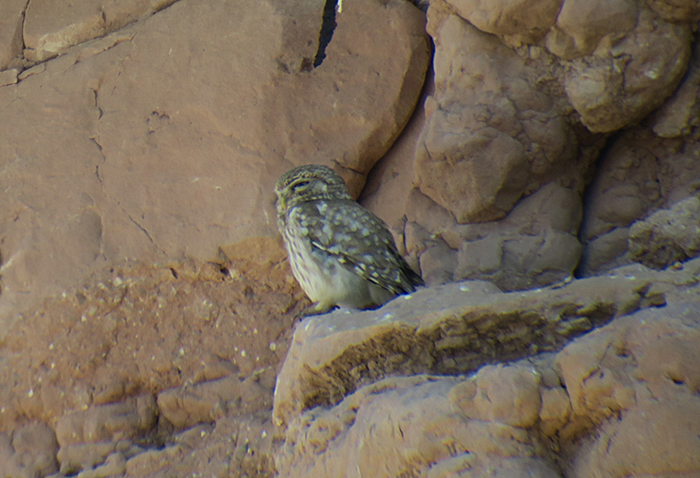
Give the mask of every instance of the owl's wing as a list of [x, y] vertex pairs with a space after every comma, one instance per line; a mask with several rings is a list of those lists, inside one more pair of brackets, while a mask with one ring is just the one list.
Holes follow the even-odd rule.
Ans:
[[313, 201], [302, 205], [306, 209], [301, 225], [307, 228], [312, 247], [336, 257], [341, 264], [364, 278], [397, 295], [414, 291], [416, 285], [423, 285], [423, 281], [418, 274], [414, 272], [399, 253], [391, 233], [384, 222], [375, 215], [352, 200], [336, 200], [331, 202], [321, 201]]

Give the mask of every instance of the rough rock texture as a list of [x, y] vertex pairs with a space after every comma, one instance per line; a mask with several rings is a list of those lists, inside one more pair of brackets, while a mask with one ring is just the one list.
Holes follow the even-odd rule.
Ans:
[[[580, 202], [594, 166], [594, 162], [607, 137], [602, 135], [639, 122], [671, 96], [658, 116], [654, 131], [665, 137], [688, 133], [697, 115], [697, 61], [693, 62], [680, 90], [673, 94], [688, 68], [692, 47], [692, 19], [700, 13], [698, 4], [659, 4], [622, 0], [603, 2], [533, 0], [528, 2], [489, 2], [465, 0], [434, 0], [429, 8], [427, 29], [435, 43], [435, 90], [426, 100], [426, 121], [415, 149], [415, 184], [420, 193], [409, 194], [405, 208], [407, 220], [402, 230], [408, 252], [432, 285], [453, 280], [488, 278], [507, 291], [553, 283], [574, 273], [584, 248], [575, 241], [584, 207]], [[556, 222], [567, 226], [554, 239], [535, 215], [518, 223], [518, 201], [525, 203], [534, 192], [552, 183], [570, 191], [571, 200], [545, 203]], [[620, 231], [614, 233], [587, 252], [580, 273], [589, 274], [628, 262], [610, 260], [624, 253]], [[536, 263], [541, 256], [548, 257], [546, 266]], [[670, 11], [687, 13], [682, 20]], [[584, 245], [597, 237], [584, 236]]]
[[418, 186], [421, 192], [449, 211], [459, 223], [494, 220], [503, 217], [526, 191], [531, 191], [563, 165], [575, 160], [578, 150], [577, 140], [556, 99], [530, 85], [543, 71], [527, 66], [527, 61], [502, 43], [498, 38], [481, 32], [455, 14], [442, 18], [436, 14], [429, 16], [428, 28], [436, 42], [435, 65], [436, 91], [426, 102], [427, 120], [416, 156]]
[[[288, 427], [285, 446], [277, 462], [281, 477], [312, 476], [383, 477], [412, 476], [438, 477], [459, 476], [458, 470], [470, 470], [470, 476], [491, 476], [495, 473], [513, 473], [517, 476], [558, 477], [553, 465], [539, 458], [545, 451], [525, 429], [492, 420], [470, 416], [475, 394], [484, 393], [477, 383], [468, 379], [442, 378], [426, 376], [417, 376], [412, 378], [387, 379], [363, 388], [332, 409], [311, 412]], [[535, 385], [533, 397], [527, 397], [523, 408], [539, 410], [539, 387]], [[533, 369], [519, 371], [523, 377], [537, 377]], [[521, 410], [510, 410], [516, 416]]]
[[[311, 1], [0, 0], [0, 327], [0, 478], [124, 477], [421, 476], [694, 477], [698, 474], [700, 336], [698, 238], [700, 48], [691, 46], [700, 11], [696, 0], [431, 0], [426, 29], [436, 47], [430, 77], [419, 96], [430, 58], [422, 1], [364, 0], [337, 2]], [[355, 193], [394, 228], [399, 247], [430, 285], [467, 279], [481, 280], [424, 289], [375, 311], [339, 311], [296, 324], [292, 318], [307, 303], [290, 274], [276, 236], [271, 184], [289, 166], [313, 161], [333, 165]]]
[[332, 404], [364, 384], [392, 374], [407, 375], [421, 373], [457, 374], [472, 371], [483, 364], [559, 348], [569, 339], [616, 317], [641, 308], [664, 304], [665, 281], [675, 280], [682, 284], [692, 283], [693, 270], [680, 272], [665, 279], [643, 268], [622, 276], [576, 281], [564, 287], [504, 294], [486, 282], [466, 282], [423, 290], [396, 300], [379, 310], [349, 314], [344, 311], [307, 319], [298, 328], [276, 386], [274, 419], [283, 424], [304, 410], [314, 406]]
[[[59, 462], [61, 474], [92, 473], [83, 476], [114, 476], [130, 469], [147, 470], [164, 457], [175, 466], [189, 462], [195, 471], [203, 458], [190, 459], [182, 446], [160, 450], [184, 428], [203, 423], [223, 423], [219, 436], [209, 453], [227, 455], [232, 465], [268, 469], [267, 458], [245, 454], [231, 458], [232, 446], [269, 447], [273, 434], [269, 417], [276, 370], [288, 346], [293, 315], [304, 306], [303, 295], [290, 276], [282, 248], [274, 241], [262, 238], [223, 248], [219, 264], [172, 263], [168, 268], [124, 264], [44, 304], [36, 313], [17, 322], [6, 333], [0, 365], [0, 430], [0, 470], [26, 469], [24, 476], [44, 476], [30, 470], [47, 469]], [[27, 452], [20, 438], [36, 428], [37, 420], [53, 426], [46, 438], [36, 439], [37, 448]], [[232, 432], [240, 427], [241, 442]], [[148, 460], [141, 455], [158, 452]], [[258, 435], [267, 428], [267, 437]]]
[[[659, 209], [672, 209], [675, 204], [697, 194], [700, 187], [700, 151], [697, 132], [700, 83], [700, 54], [696, 45], [689, 71], [676, 93], [644, 124], [621, 133], [600, 161], [600, 171], [589, 189], [586, 216], [581, 232], [585, 246], [580, 272], [586, 275], [604, 272], [614, 267], [631, 262], [652, 253], [645, 252], [646, 244], [637, 240], [635, 244], [636, 252], [632, 255], [628, 247], [630, 239], [630, 229]], [[670, 254], [669, 260], [660, 259], [655, 267], [670, 265], [683, 255]], [[692, 252], [684, 255], [692, 257], [696, 253]], [[686, 235], [693, 230], [692, 224]], [[680, 218], [672, 220], [683, 222]]]
[[[618, 275], [577, 281], [559, 289], [504, 294], [467, 281], [461, 287], [478, 289], [460, 295], [459, 286], [440, 289], [438, 297], [421, 301], [420, 291], [408, 301], [399, 298], [372, 317], [358, 314], [328, 316], [326, 321], [307, 319], [297, 330], [290, 353], [278, 378], [273, 416], [288, 423], [285, 442], [276, 460], [279, 476], [425, 476], [493, 476], [494, 470], [516, 476], [557, 477], [562, 469], [566, 476], [692, 476], [700, 472], [698, 453], [700, 425], [700, 353], [700, 290], [696, 284], [700, 263], [697, 259], [680, 272], [655, 273], [639, 266], [620, 270]], [[611, 323], [573, 341], [556, 354], [544, 353], [506, 365], [478, 366], [482, 362], [512, 356], [507, 348], [520, 340], [537, 345], [551, 333], [570, 334], [574, 323], [588, 316], [602, 320], [617, 315]], [[404, 379], [385, 375], [439, 371], [435, 364], [443, 353], [454, 358], [454, 347], [462, 351], [485, 343], [500, 344], [490, 353], [481, 349], [473, 362], [463, 361], [465, 371], [479, 369], [473, 376], [445, 377], [420, 375]], [[555, 314], [542, 322], [553, 325], [552, 332], [525, 324], [527, 315], [538, 316], [537, 309]], [[405, 302], [419, 301], [415, 314], [444, 334], [429, 334], [430, 325], [416, 322], [408, 312], [400, 313]], [[358, 355], [383, 357], [360, 366], [351, 361]], [[402, 352], [411, 357], [425, 357], [408, 367], [400, 358]], [[424, 336], [417, 355], [409, 345], [413, 337]], [[459, 334], [460, 326], [475, 332], [466, 342]], [[595, 297], [596, 301], [582, 305], [580, 297]], [[289, 396], [290, 384], [302, 393]], [[640, 302], [641, 289], [650, 295]], [[463, 304], [460, 313], [453, 308], [458, 302]], [[507, 313], [510, 308], [519, 308], [520, 313]], [[560, 320], [569, 314], [570, 323]]]
[[[695, 134], [673, 138], [659, 138], [646, 126], [624, 132], [603, 158], [600, 174], [590, 188], [588, 208], [581, 233], [585, 246], [580, 272], [589, 275], [604, 272], [614, 267], [655, 255], [659, 256], [654, 262], [654, 267], [663, 267], [682, 259], [696, 255], [694, 232], [697, 222], [693, 222], [691, 209], [700, 186], [700, 164], [698, 160], [700, 153]], [[673, 245], [677, 252], [669, 252], [666, 259], [663, 251], [654, 251], [658, 245], [630, 237], [630, 232], [633, 227], [637, 234], [650, 226], [651, 214], [659, 212], [658, 219], [665, 216], [681, 228], [688, 227], [682, 234], [687, 235], [682, 244]], [[676, 218], [671, 218], [673, 211], [684, 212]]]
[[447, 0], [460, 15], [481, 30], [501, 36], [508, 44], [528, 43], [544, 47], [559, 59], [565, 60], [566, 70], [556, 74], [564, 83], [566, 94], [573, 107], [581, 116], [581, 122], [594, 132], [609, 132], [637, 122], [657, 107], [672, 93], [685, 72], [690, 52], [692, 22], [700, 13], [700, 6], [695, 2], [638, 2], [631, 0], [597, 1], [565, 0], [536, 0], [528, 2], [481, 2], [469, 0]]
[[23, 29], [24, 11], [28, 3], [28, 0], [3, 0], [0, 4], [0, 10], [4, 13], [0, 19], [0, 71], [4, 70], [16, 64], [19, 64], [19, 58], [22, 53], [23, 44], [22, 35]]
[[624, 39], [614, 43], [604, 54], [598, 52], [590, 59], [572, 61], [572, 67], [565, 83], [567, 95], [575, 109], [581, 114], [581, 120], [592, 132], [610, 132], [637, 122], [663, 103], [674, 91], [686, 70], [690, 55], [691, 29], [687, 24], [675, 24], [659, 21], [658, 16], [642, 9], [636, 22], [636, 27]]
[[177, 0], [132, 0], [117, 2], [105, 2], [101, 0], [90, 0], [77, 3], [65, 1], [33, 0], [27, 4], [23, 29], [24, 55], [27, 60], [37, 62], [56, 56], [72, 46], [104, 35], [171, 5]]
[[[292, 165], [310, 161], [336, 165], [358, 194], [371, 165], [388, 149], [408, 119], [419, 95], [429, 57], [423, 13], [403, 0], [364, 0], [346, 4], [321, 64], [314, 69], [324, 2], [241, 1], [232, 3], [183, 1], [103, 38], [76, 46], [57, 58], [21, 72], [18, 83], [0, 87], [0, 150], [2, 287], [0, 310], [4, 331], [14, 315], [48, 295], [62, 292], [96, 270], [125, 259], [162, 262], [190, 257], [214, 260], [218, 246], [257, 236], [276, 234], [272, 187], [279, 175]], [[92, 21], [109, 21], [111, 13], [92, 2], [81, 2], [79, 10], [61, 2], [60, 7], [81, 17], [79, 30]], [[163, 5], [135, 2], [132, 9], [122, 2], [111, 7], [127, 9], [114, 26]], [[28, 19], [54, 3], [37, 1], [31, 3]], [[366, 28], [375, 32], [372, 41], [358, 42]], [[381, 81], [366, 81], [381, 71]], [[25, 131], [33, 131], [33, 140], [25, 140]], [[385, 49], [374, 49], [375, 42], [385, 45]], [[25, 36], [34, 31], [26, 23]], [[69, 21], [58, 16], [50, 21]]]
[[11, 432], [0, 433], [0, 475], [4, 478], [46, 476], [58, 471], [57, 453], [58, 446], [54, 430], [42, 423], [35, 422], [16, 429]]
[[629, 251], [632, 259], [652, 268], [662, 268], [675, 263], [684, 261], [700, 253], [700, 199], [692, 197], [677, 203], [669, 209], [659, 210], [643, 221], [638, 221], [630, 228], [629, 237]]
[[[571, 106], [562, 96], [561, 68], [554, 57], [540, 47], [513, 50], [492, 35], [481, 32], [459, 17], [435, 2], [429, 12], [428, 30], [435, 39], [435, 92], [426, 100], [426, 124], [418, 141], [415, 166], [417, 189], [406, 200], [407, 223], [404, 232], [406, 249], [420, 266], [428, 283], [435, 284], [464, 279], [489, 279], [505, 290], [521, 289], [551, 283], [571, 275], [578, 261], [581, 248], [575, 236], [581, 216], [581, 197], [587, 173], [602, 143], [583, 129], [571, 113]], [[516, 202], [549, 182], [553, 183], [536, 198], [523, 200], [520, 212], [514, 209]], [[555, 211], [550, 207], [552, 194], [561, 198]], [[543, 204], [548, 211], [543, 217], [527, 212], [540, 210]], [[481, 14], [502, 6], [492, 2]], [[461, 7], [477, 8], [473, 2], [461, 2]], [[529, 241], [519, 240], [525, 234]]]

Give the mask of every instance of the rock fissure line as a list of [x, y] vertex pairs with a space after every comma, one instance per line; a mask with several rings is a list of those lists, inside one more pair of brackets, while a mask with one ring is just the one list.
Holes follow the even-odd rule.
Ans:
[[148, 239], [161, 253], [166, 254], [165, 251], [158, 246], [147, 230], [132, 217], [121, 204], [117, 203], [122, 210], [127, 216], [130, 221], [134, 224], [145, 234]]
[[22, 32], [21, 38], [22, 36], [22, 50], [24, 51], [26, 48], [26, 44], [24, 38], [24, 34], [26, 18], [26, 14], [30, 1], [31, 0], [27, 0], [24, 7], [22, 11], [22, 24], [21, 28]]
[[336, 20], [336, 12], [338, 0], [326, 0], [323, 12], [323, 20], [319, 38], [319, 45], [313, 64], [313, 68], [320, 66], [326, 57], [325, 51], [331, 40], [335, 29], [337, 25]]

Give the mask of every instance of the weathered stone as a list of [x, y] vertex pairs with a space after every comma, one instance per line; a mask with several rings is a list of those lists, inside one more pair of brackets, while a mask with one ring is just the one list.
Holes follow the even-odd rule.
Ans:
[[[125, 468], [125, 455], [132, 456], [142, 451], [128, 440], [110, 441], [95, 443], [76, 444], [61, 446], [58, 455], [58, 459], [61, 464], [61, 474], [71, 475], [82, 471], [87, 476], [97, 477], [110, 476], [103, 472], [121, 469], [119, 473], [123, 473]], [[119, 474], [112, 471], [112, 475]]]
[[474, 400], [476, 408], [481, 418], [493, 422], [502, 423], [511, 426], [529, 428], [538, 420], [541, 406], [540, 397], [539, 377], [537, 372], [532, 368], [498, 365], [482, 367], [476, 375], [477, 389]]
[[[700, 400], [696, 397], [700, 382], [700, 359], [696, 345], [700, 339], [700, 308], [695, 304], [681, 303], [662, 309], [649, 309], [616, 321], [597, 332], [578, 340], [563, 350], [558, 359], [567, 389], [571, 395], [574, 413], [573, 420], [559, 434], [565, 436], [600, 424], [595, 434], [587, 436], [574, 453], [568, 474], [575, 477], [596, 476], [657, 476], [674, 474], [691, 476], [700, 472], [700, 461], [696, 452], [700, 426]], [[613, 420], [603, 419], [616, 414]]]
[[42, 423], [33, 423], [19, 428], [10, 433], [0, 433], [0, 477], [5, 478], [19, 477], [24, 478], [31, 478], [47, 476], [59, 470], [57, 459], [58, 444], [53, 429]]
[[0, 72], [0, 87], [10, 85], [17, 83], [18, 79], [18, 69], [9, 69], [4, 71]]
[[114, 441], [131, 438], [148, 430], [155, 424], [157, 416], [157, 409], [154, 398], [149, 394], [127, 402], [96, 406], [83, 411], [73, 412], [58, 419], [56, 426], [56, 436], [61, 447], [76, 444]]
[[[314, 67], [325, 1], [297, 2], [273, 0], [226, 3], [183, 1], [107, 36], [73, 47], [57, 58], [22, 73], [17, 84], [0, 88], [0, 160], [2, 260], [3, 289], [0, 298], [0, 330], [5, 331], [17, 314], [50, 295], [62, 293], [94, 271], [127, 258], [160, 263], [187, 257], [215, 260], [218, 248], [250, 237], [277, 236], [271, 189], [279, 175], [293, 164], [317, 162], [336, 166], [358, 194], [368, 170], [389, 148], [409, 118], [421, 89], [429, 58], [423, 13], [404, 0], [362, 0], [345, 4], [322, 63]], [[75, 31], [105, 33], [103, 22], [114, 26], [162, 7], [165, 3], [136, 0], [102, 7], [92, 1], [71, 7], [63, 1], [54, 7], [65, 13], [51, 18], [40, 13], [55, 4], [41, 0], [31, 2], [25, 34], [34, 53], [49, 52], [50, 30], [69, 36], [71, 30], [49, 27], [48, 22], [70, 23], [69, 9], [79, 16]], [[86, 38], [78, 33], [74, 40], [60, 40], [60, 47]], [[372, 41], [360, 42], [367, 31], [373, 31]], [[381, 81], [368, 82], [367, 77], [380, 73]], [[32, 141], [22, 138], [32, 130]]]
[[571, 276], [578, 263], [582, 247], [575, 234], [582, 215], [580, 197], [573, 191], [550, 183], [519, 203], [504, 220], [492, 223], [455, 227], [453, 233], [459, 238], [455, 242], [461, 242], [454, 275], [456, 279], [491, 280], [504, 291], [519, 290], [551, 284]]
[[[505, 294], [486, 282], [468, 282], [421, 290], [398, 298], [377, 310], [353, 313], [342, 311], [305, 319], [296, 329], [290, 350], [277, 379], [273, 417], [279, 423], [287, 423], [305, 410], [316, 406], [334, 404], [365, 383], [396, 374], [441, 373], [466, 373], [495, 360], [511, 360], [530, 353], [560, 348], [568, 338], [581, 334], [614, 317], [663, 302], [663, 292], [653, 288], [658, 273], [648, 270], [637, 275], [574, 281], [560, 288]], [[688, 281], [693, 271], [678, 272], [678, 281]], [[439, 291], [439, 300], [433, 297], [434, 291]]]
[[531, 68], [519, 55], [505, 46], [495, 37], [481, 32], [454, 14], [446, 17], [429, 17], [429, 28], [436, 44], [435, 62], [436, 93], [426, 104], [427, 120], [416, 154], [417, 185], [424, 194], [449, 211], [459, 223], [494, 220], [505, 216], [522, 195], [576, 155], [576, 138], [567, 123], [556, 110], [553, 98], [531, 86], [528, 80]]
[[91, 470], [84, 470], [78, 475], [82, 478], [105, 478], [117, 476], [126, 472], [126, 459], [123, 454], [116, 452], [118, 453], [113, 453], [108, 456], [103, 464]]
[[548, 50], [560, 57], [566, 59], [571, 59], [592, 53], [604, 36], [618, 37], [634, 29], [637, 22], [638, 14], [637, 2], [630, 0], [595, 0], [591, 1], [569, 0], [564, 0], [556, 20], [556, 24], [547, 36], [546, 43]]
[[542, 36], [555, 22], [561, 8], [562, 0], [540, 0], [496, 1], [474, 0], [446, 0], [450, 5], [454, 6], [458, 14], [482, 31], [504, 36], [513, 35], [533, 41]]
[[202, 422], [212, 422], [227, 415], [246, 413], [251, 409], [266, 408], [272, 405], [270, 398], [271, 390], [261, 386], [256, 375], [246, 380], [240, 380], [236, 375], [217, 380], [199, 383], [179, 389], [170, 389], [159, 393], [157, 401], [160, 413], [178, 429], [186, 428]]
[[694, 257], [700, 253], [700, 198], [692, 197], [674, 204], [670, 209], [663, 209], [656, 212], [644, 220], [635, 222], [629, 230], [629, 252], [632, 259], [652, 268], [663, 268], [676, 262], [680, 262]]
[[[12, 65], [22, 53], [23, 43], [22, 36], [23, 16], [24, 10], [28, 4], [28, 0], [2, 0], [0, 3], [0, 9], [3, 13], [0, 19], [0, 71], [4, 70]], [[0, 80], [0, 86], [4, 85]]]
[[362, 388], [330, 410], [318, 409], [294, 420], [287, 429], [286, 442], [278, 456], [276, 463], [281, 477], [289, 478], [302, 476], [393, 477], [409, 470], [413, 476], [444, 477], [451, 476], [447, 470], [467, 467], [481, 477], [480, 471], [503, 469], [515, 473], [529, 471], [528, 476], [554, 478], [556, 474], [550, 461], [541, 455], [526, 430], [494, 422], [470, 419], [453, 411], [452, 391], [463, 383], [463, 379], [418, 376], [405, 378], [390, 378]]
[[[585, 248], [579, 272], [584, 276], [603, 273], [617, 266], [632, 263], [634, 259], [628, 250], [629, 230], [633, 223], [648, 224], [645, 220], [657, 210], [669, 210], [676, 204], [695, 196], [699, 186], [700, 164], [697, 159], [700, 155], [700, 146], [692, 135], [673, 138], [661, 138], [654, 134], [649, 126], [641, 126], [622, 132], [600, 161], [599, 172], [590, 187], [587, 196], [586, 212], [580, 235]], [[668, 211], [664, 214], [673, 222]], [[685, 220], [678, 217], [679, 225]], [[691, 234], [692, 228], [684, 234]]]
[[60, 54], [70, 47], [104, 35], [121, 28], [130, 23], [147, 16], [172, 4], [177, 0], [129, 0], [117, 2], [105, 2], [101, 0], [87, 0], [79, 2], [36, 0], [27, 3], [23, 33], [25, 48], [24, 55], [30, 61], [41, 62]]
[[645, 3], [655, 12], [661, 16], [665, 20], [669, 22], [689, 22], [687, 23], [697, 22], [700, 18], [700, 6], [696, 0], [647, 0]]
[[[567, 476], [663, 476], [675, 474], [694, 476], [700, 468], [696, 454], [700, 409], [697, 391], [700, 386], [700, 355], [697, 346], [700, 340], [700, 311], [697, 285], [691, 285], [695, 302], [675, 304], [664, 309], [646, 309], [616, 320], [598, 330], [574, 341], [556, 355], [542, 354], [505, 366], [485, 366], [474, 377], [441, 377], [422, 375], [399, 378], [384, 378], [358, 389], [330, 408], [320, 407], [305, 411], [288, 423], [285, 440], [276, 460], [279, 476], [397, 476], [409, 469], [412, 475], [433, 478], [460, 476], [488, 477], [496, 471], [506, 476], [560, 477], [547, 457], [553, 452], [564, 462]], [[565, 387], [558, 386], [557, 370]], [[502, 423], [514, 419], [518, 425]]]
[[690, 134], [693, 128], [698, 125], [700, 113], [700, 44], [696, 43], [688, 70], [678, 89], [674, 93], [659, 109], [653, 116], [652, 130], [657, 135], [664, 138], [671, 138]]
[[565, 80], [566, 93], [573, 106], [581, 115], [581, 122], [592, 132], [610, 132], [635, 123], [658, 107], [673, 93], [686, 71], [690, 55], [691, 31], [689, 26], [666, 23], [648, 11], [642, 10], [634, 30], [600, 54], [572, 62], [570, 71]]
[[569, 418], [571, 411], [571, 406], [569, 397], [564, 389], [560, 387], [554, 388], [541, 388], [541, 409], [539, 414], [540, 422], [540, 427], [545, 436], [552, 436], [566, 424]]

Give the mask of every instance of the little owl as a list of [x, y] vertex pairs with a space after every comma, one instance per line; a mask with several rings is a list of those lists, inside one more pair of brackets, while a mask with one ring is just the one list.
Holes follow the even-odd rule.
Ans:
[[398, 251], [387, 225], [378, 217], [353, 200], [343, 179], [330, 168], [320, 165], [306, 165], [292, 169], [281, 176], [276, 185], [278, 226], [284, 240], [294, 276], [314, 304], [301, 315], [323, 314], [335, 306], [362, 309], [379, 307], [398, 295], [413, 292], [418, 285], [424, 285], [421, 277], [410, 268]]

